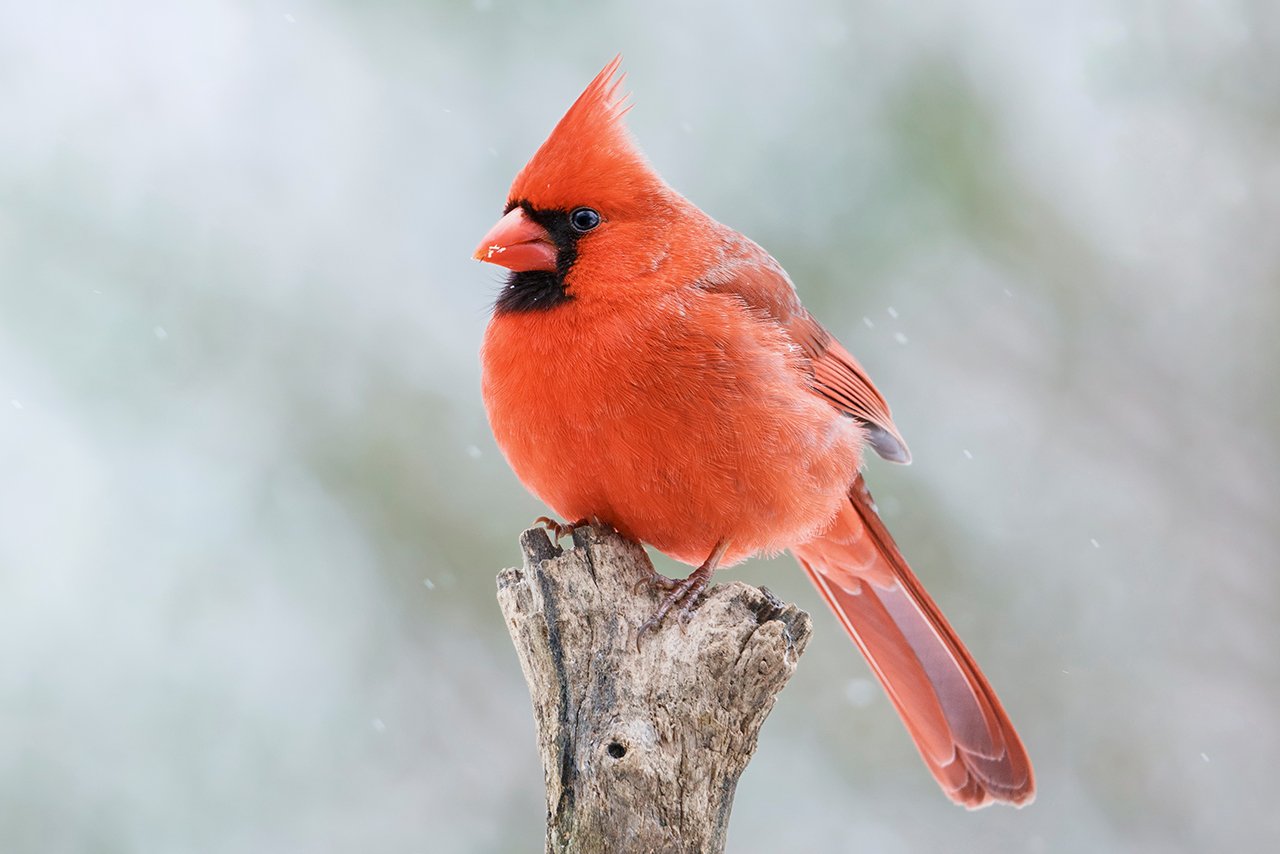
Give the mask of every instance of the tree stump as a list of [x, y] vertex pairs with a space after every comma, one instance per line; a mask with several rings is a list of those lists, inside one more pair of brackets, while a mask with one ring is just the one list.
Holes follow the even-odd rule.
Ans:
[[758, 732], [791, 675], [811, 634], [810, 616], [793, 605], [784, 605], [768, 592], [738, 581], [710, 588], [686, 624], [675, 613], [637, 643], [637, 628], [657, 610], [662, 594], [652, 582], [654, 571], [644, 549], [605, 527], [594, 526], [573, 531], [574, 548], [562, 551], [540, 527], [528, 530], [521, 537], [525, 566], [501, 572], [497, 594], [532, 697], [547, 794], [547, 854], [642, 854], [646, 852], [722, 852], [736, 783], [756, 749]]

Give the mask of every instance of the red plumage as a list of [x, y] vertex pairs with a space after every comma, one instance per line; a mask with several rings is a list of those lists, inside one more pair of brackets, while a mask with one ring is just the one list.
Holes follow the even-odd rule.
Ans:
[[776, 260], [746, 237], [716, 222], [667, 186], [639, 153], [623, 126], [616, 58], [591, 83], [513, 182], [504, 218], [485, 238], [475, 256], [513, 270], [486, 332], [482, 355], [484, 400], [497, 441], [521, 481], [566, 520], [599, 519], [681, 561], [699, 566], [689, 590], [672, 597], [695, 596], [712, 570], [758, 553], [791, 549], [868, 659], [947, 796], [971, 808], [995, 801], [1024, 805], [1034, 797], [1033, 773], [1025, 749], [985, 677], [911, 571], [880, 520], [858, 472], [866, 443], [887, 459], [906, 463], [910, 456], [884, 399], [859, 363], [802, 307], [791, 281]]

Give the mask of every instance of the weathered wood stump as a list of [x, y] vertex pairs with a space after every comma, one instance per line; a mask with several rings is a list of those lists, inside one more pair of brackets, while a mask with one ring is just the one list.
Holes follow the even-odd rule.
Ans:
[[574, 549], [562, 550], [538, 527], [521, 535], [525, 566], [500, 573], [497, 593], [532, 696], [547, 793], [546, 851], [552, 854], [642, 854], [646, 852], [722, 852], [736, 783], [756, 749], [759, 729], [795, 668], [812, 631], [810, 617], [793, 605], [784, 605], [768, 592], [737, 581], [710, 588], [687, 624], [674, 613], [637, 645], [637, 628], [656, 611], [662, 594], [652, 582], [653, 568], [643, 548], [598, 525], [574, 531]]

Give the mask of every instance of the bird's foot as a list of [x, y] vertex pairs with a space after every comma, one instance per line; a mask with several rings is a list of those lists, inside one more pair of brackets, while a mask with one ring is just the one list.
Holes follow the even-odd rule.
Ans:
[[653, 616], [640, 626], [636, 637], [637, 648], [646, 634], [656, 629], [669, 612], [677, 606], [681, 625], [687, 624], [695, 609], [699, 598], [708, 586], [715, 568], [715, 562], [709, 560], [695, 570], [686, 578], [682, 580], [671, 579], [655, 572], [651, 582], [668, 593]]
[[534, 520], [534, 525], [543, 525], [551, 535], [555, 543], [567, 536], [571, 536], [576, 529], [589, 526], [589, 520], [585, 518], [569, 523], [564, 523], [547, 516], [541, 516]]
[[631, 589], [632, 594], [639, 594], [645, 587], [654, 587], [662, 591], [669, 593], [677, 589], [683, 583], [685, 579], [674, 579], [663, 575], [653, 569], [650, 574], [636, 582]]

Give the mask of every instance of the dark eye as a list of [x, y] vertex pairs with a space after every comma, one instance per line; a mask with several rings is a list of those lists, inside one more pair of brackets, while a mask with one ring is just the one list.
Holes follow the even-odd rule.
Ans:
[[587, 232], [597, 227], [601, 221], [600, 215], [593, 209], [586, 207], [580, 207], [573, 210], [569, 216], [570, 225], [577, 232]]

